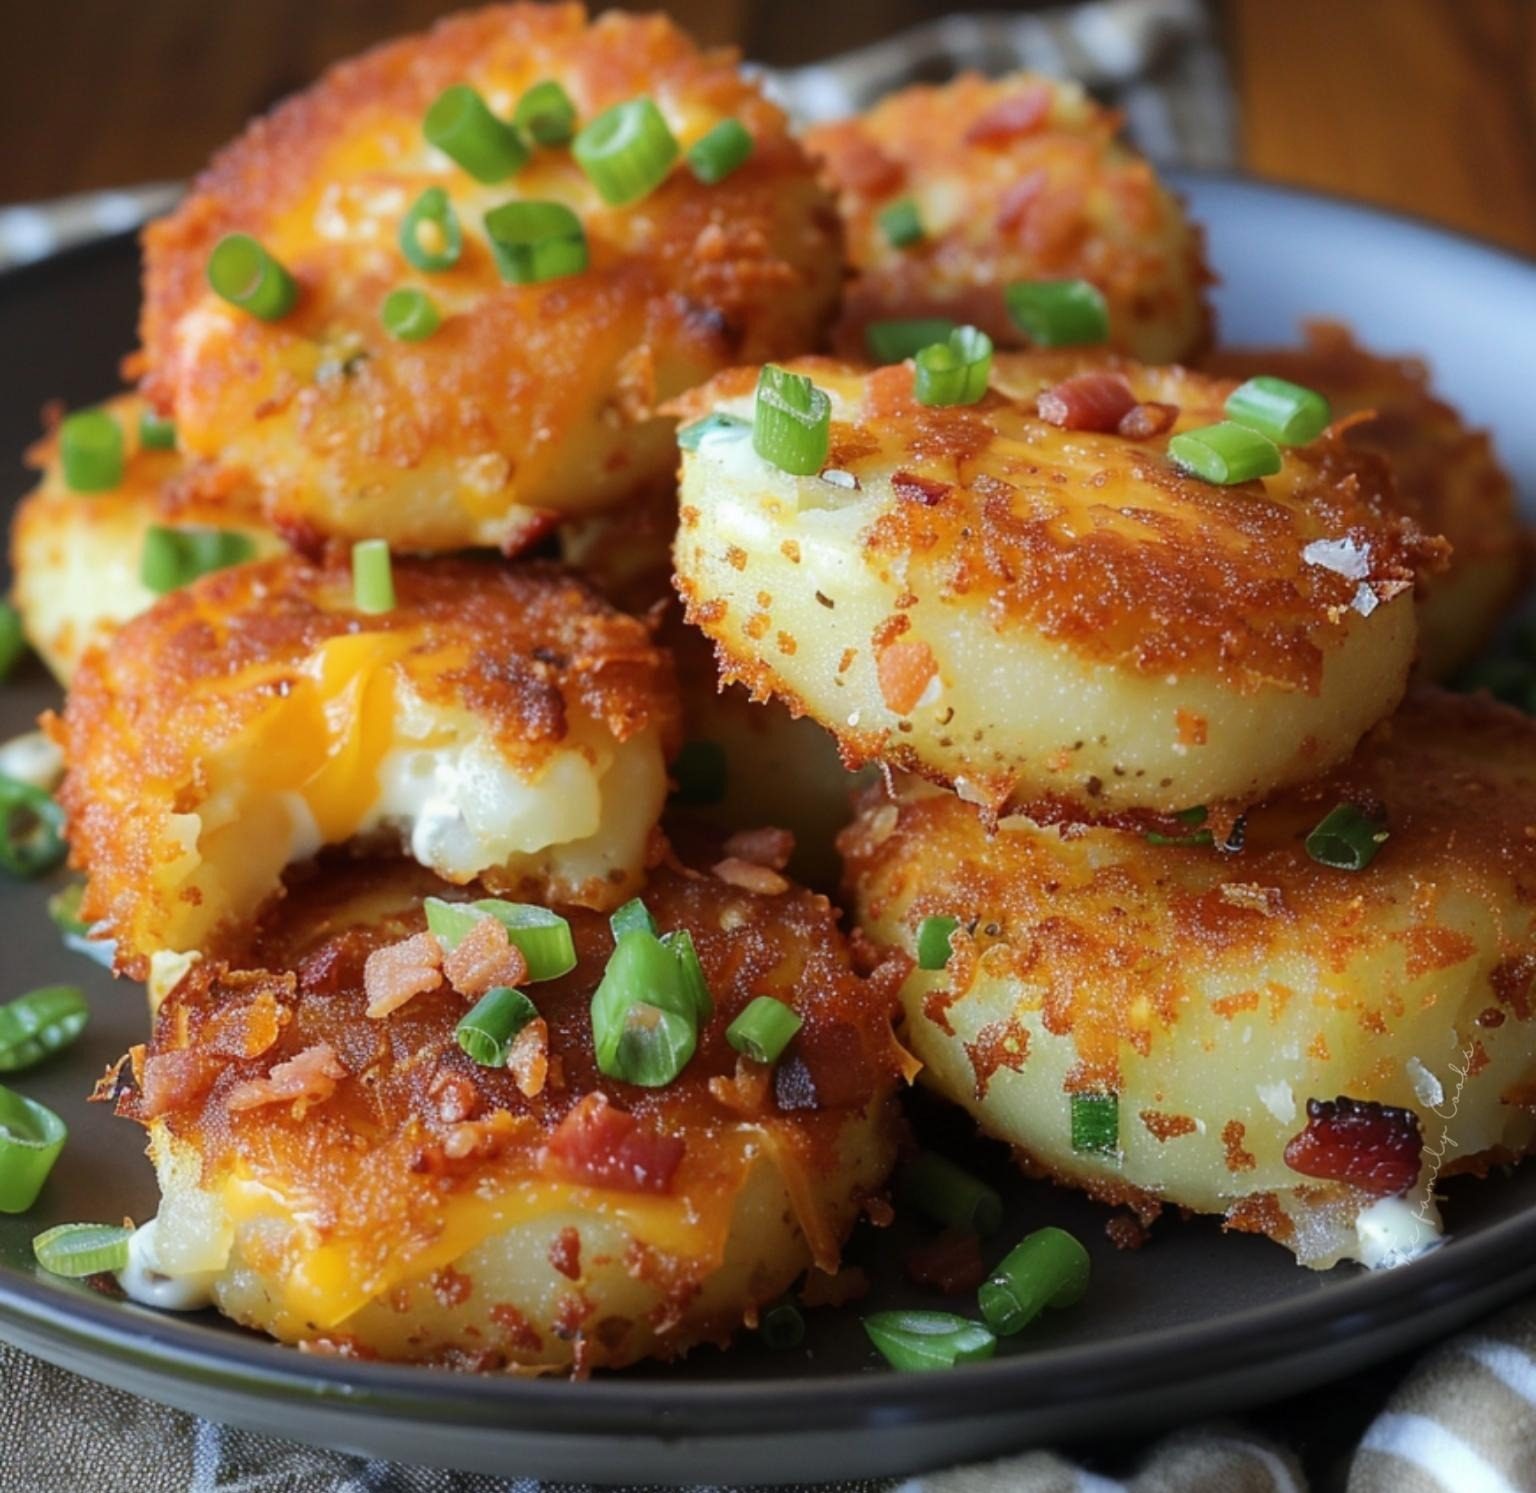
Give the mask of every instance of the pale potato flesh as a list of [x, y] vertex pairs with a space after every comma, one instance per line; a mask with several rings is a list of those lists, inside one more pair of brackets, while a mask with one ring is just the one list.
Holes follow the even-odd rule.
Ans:
[[[1303, 1174], [1287, 1164], [1286, 1145], [1308, 1126], [1308, 1101], [1350, 1098], [1414, 1111], [1424, 1142], [1417, 1175], [1398, 1200], [1431, 1219], [1438, 1178], [1522, 1155], [1536, 1132], [1536, 1066], [1530, 1031], [1536, 939], [1528, 827], [1536, 821], [1536, 723], [1486, 701], [1431, 695], [1411, 700], [1336, 773], [1251, 811], [1242, 851], [1157, 845], [1127, 830], [1042, 828], [1014, 817], [990, 835], [973, 808], [909, 778], [892, 802], [873, 792], [842, 842], [858, 924], [877, 944], [915, 951], [917, 929], [927, 915], [960, 919], [947, 969], [913, 972], [903, 990], [906, 1041], [925, 1064], [924, 1080], [973, 1114], [984, 1131], [1014, 1145], [1026, 1166], [1150, 1217], [1160, 1203], [1225, 1216], [1230, 1227], [1269, 1234], [1315, 1268], [1366, 1256], [1374, 1193], [1347, 1178]], [[1317, 864], [1303, 849], [1304, 836], [1339, 801], [1384, 805], [1387, 836], [1373, 862], [1357, 873]], [[1072, 1148], [1070, 1093], [1118, 1094], [1118, 1150], [1107, 1156]]]

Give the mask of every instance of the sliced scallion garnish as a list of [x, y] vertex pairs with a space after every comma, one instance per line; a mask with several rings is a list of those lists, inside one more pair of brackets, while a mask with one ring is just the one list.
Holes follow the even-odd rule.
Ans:
[[917, 932], [916, 944], [919, 968], [926, 971], [938, 971], [946, 968], [952, 953], [951, 936], [961, 925], [957, 918], [946, 916], [927, 916], [920, 922]]
[[389, 335], [398, 340], [412, 342], [425, 340], [434, 334], [440, 326], [440, 314], [432, 298], [418, 287], [401, 287], [389, 293], [380, 307], [380, 321]]
[[914, 356], [926, 347], [946, 342], [958, 328], [953, 321], [942, 318], [914, 318], [876, 321], [867, 324], [864, 330], [865, 344], [872, 358], [883, 364], [893, 364]]
[[509, 941], [521, 951], [528, 970], [527, 979], [532, 983], [557, 978], [575, 968], [577, 958], [570, 926], [565, 918], [547, 908], [495, 899], [484, 899], [467, 903], [450, 902], [428, 897], [424, 904], [428, 927], [446, 951], [452, 951], [483, 917], [493, 917], [506, 930]]
[[22, 1213], [32, 1206], [67, 1140], [68, 1132], [64, 1122], [51, 1110], [39, 1103], [4, 1087], [0, 1087], [0, 1213]]
[[511, 201], [485, 213], [484, 223], [500, 273], [506, 281], [519, 284], [537, 283], [584, 272], [588, 265], [588, 248], [584, 230], [577, 215], [565, 204], [549, 201]]
[[446, 88], [432, 103], [423, 121], [423, 133], [428, 143], [440, 150], [481, 184], [496, 184], [520, 169], [529, 158], [528, 149], [516, 130], [493, 113], [477, 91], [465, 83]]
[[1073, 1093], [1070, 1098], [1070, 1130], [1071, 1144], [1074, 1151], [1112, 1155], [1118, 1152], [1119, 1144], [1118, 1111], [1118, 1096], [1112, 1092], [1085, 1093]]
[[769, 363], [761, 370], [757, 387], [753, 427], [753, 447], [759, 456], [791, 475], [816, 475], [826, 462], [830, 441], [830, 398], [808, 378]]
[[756, 996], [739, 1014], [726, 1029], [726, 1040], [732, 1048], [755, 1062], [770, 1064], [775, 1063], [803, 1024], [803, 1020], [788, 1004], [769, 996]]
[[1338, 805], [1323, 818], [1306, 838], [1305, 849], [1310, 858], [1319, 863], [1335, 869], [1358, 871], [1369, 865], [1390, 835], [1382, 820], [1373, 818], [1354, 804], [1345, 802]]
[[805, 1319], [798, 1306], [787, 1300], [781, 1300], [763, 1311], [760, 1317], [758, 1331], [766, 1346], [777, 1351], [787, 1350], [799, 1346], [804, 1340], [806, 1329]]
[[610, 107], [587, 124], [577, 135], [572, 145], [573, 155], [605, 201], [612, 206], [627, 206], [650, 194], [665, 180], [679, 153], [678, 143], [660, 110], [650, 98], [639, 97]]
[[452, 268], [459, 260], [462, 250], [462, 230], [445, 188], [434, 186], [424, 190], [409, 209], [400, 225], [398, 241], [402, 254], [414, 268], [427, 273], [436, 273]]
[[0, 1006], [0, 1072], [14, 1072], [34, 1065], [71, 1044], [84, 1028], [89, 1016], [89, 1009], [82, 992], [74, 986], [54, 985], [33, 990]]
[[151, 409], [143, 409], [140, 414], [139, 425], [139, 444], [141, 449], [162, 450], [175, 450], [177, 439], [175, 421], [160, 416]]
[[1077, 1239], [1060, 1228], [1045, 1227], [1029, 1235], [1003, 1259], [979, 1290], [979, 1305], [986, 1323], [999, 1337], [1017, 1334], [1046, 1307], [1061, 1308], [1076, 1304], [1086, 1292], [1090, 1271], [1089, 1255]]
[[1231, 421], [1225, 421], [1176, 434], [1169, 440], [1168, 454], [1181, 469], [1207, 482], [1218, 485], [1234, 485], [1278, 472], [1281, 466], [1281, 455], [1276, 445], [1264, 435]]
[[247, 561], [255, 554], [255, 543], [249, 536], [236, 531], [207, 528], [187, 528], [152, 525], [145, 531], [140, 550], [140, 582], [155, 595], [162, 595], [188, 584], [203, 575]]
[[909, 1309], [880, 1312], [864, 1318], [863, 1326], [872, 1343], [893, 1367], [905, 1371], [926, 1371], [952, 1368], [961, 1363], [990, 1359], [995, 1354], [997, 1339], [989, 1329], [976, 1322], [950, 1313]]
[[298, 287], [290, 272], [251, 235], [234, 232], [222, 238], [210, 255], [206, 272], [209, 285], [226, 302], [264, 321], [277, 321], [290, 312], [298, 299]]
[[37, 1235], [32, 1242], [34, 1255], [40, 1265], [51, 1274], [69, 1278], [81, 1278], [96, 1274], [122, 1270], [128, 1264], [130, 1240], [134, 1231], [127, 1227], [97, 1224], [62, 1224]]
[[537, 1008], [523, 992], [511, 987], [495, 987], [485, 993], [457, 1024], [454, 1034], [458, 1045], [476, 1064], [486, 1067], [504, 1067], [512, 1043], [525, 1026], [539, 1015]]
[[633, 898], [610, 915], [610, 927], [616, 941], [626, 933], [638, 930], [647, 932], [654, 936], [658, 934], [657, 926], [642, 898]]
[[1003, 1204], [1001, 1196], [996, 1190], [943, 1156], [931, 1151], [923, 1151], [902, 1165], [897, 1175], [897, 1195], [904, 1204], [914, 1207], [939, 1224], [986, 1237], [996, 1232], [1003, 1220]]
[[1318, 392], [1277, 377], [1257, 376], [1246, 381], [1227, 398], [1224, 408], [1229, 420], [1256, 431], [1278, 445], [1302, 445], [1316, 439], [1328, 425], [1332, 417], [1329, 402]]
[[696, 1046], [699, 1017], [697, 994], [688, 983], [677, 955], [652, 933], [638, 926], [620, 934], [590, 1005], [598, 1069], [607, 1076], [648, 1087], [660, 1087], [674, 1080], [691, 1059]]
[[1005, 303], [1012, 319], [1037, 347], [1054, 347], [1100, 344], [1108, 340], [1110, 329], [1107, 301], [1095, 285], [1085, 280], [1073, 279], [1054, 281], [1022, 281], [1008, 285], [1004, 292]]
[[575, 134], [576, 108], [566, 90], [556, 80], [543, 80], [530, 87], [519, 101], [514, 112], [513, 123], [541, 146], [554, 147], [568, 144]]
[[660, 942], [676, 960], [683, 989], [691, 1000], [696, 1019], [701, 1025], [714, 1015], [713, 999], [690, 931], [685, 928], [671, 931], [662, 936]]
[[914, 393], [918, 403], [932, 407], [970, 405], [979, 401], [987, 391], [993, 360], [993, 343], [987, 335], [974, 326], [962, 326], [953, 331], [946, 341], [922, 349], [915, 356]]
[[352, 547], [352, 568], [355, 609], [367, 615], [379, 615], [393, 611], [396, 601], [389, 544], [381, 538], [357, 541]]
[[716, 184], [738, 169], [750, 158], [754, 147], [753, 136], [738, 119], [730, 118], [720, 121], [688, 149], [686, 157], [690, 170], [698, 180], [708, 185]]
[[0, 868], [17, 878], [33, 879], [56, 867], [64, 858], [68, 848], [64, 839], [65, 816], [62, 808], [51, 795], [29, 784], [0, 775]]
[[892, 204], [880, 212], [878, 219], [879, 225], [888, 243], [895, 248], [905, 248], [921, 240], [925, 234], [918, 206], [913, 199], [907, 198]]
[[122, 428], [116, 417], [103, 409], [88, 409], [71, 414], [61, 422], [58, 433], [58, 448], [65, 485], [72, 491], [86, 493], [107, 491], [119, 486], [124, 470], [124, 438]]
[[27, 644], [22, 621], [19, 612], [10, 602], [0, 601], [0, 681], [8, 678], [27, 651]]

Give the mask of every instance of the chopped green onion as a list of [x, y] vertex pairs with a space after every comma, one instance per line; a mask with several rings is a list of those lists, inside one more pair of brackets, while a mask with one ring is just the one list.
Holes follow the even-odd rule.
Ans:
[[1176, 813], [1173, 817], [1182, 823], [1192, 827], [1192, 832], [1186, 835], [1167, 835], [1154, 831], [1145, 832], [1144, 838], [1147, 843], [1156, 846], [1169, 846], [1188, 847], [1209, 846], [1214, 843], [1212, 831], [1208, 828], [1195, 828], [1204, 825], [1208, 812], [1206, 806], [1196, 806]]
[[938, 1224], [986, 1237], [996, 1232], [1003, 1220], [1003, 1200], [997, 1191], [948, 1159], [932, 1151], [924, 1151], [903, 1164], [896, 1179], [898, 1196], [904, 1204], [916, 1208]]
[[436, 305], [426, 292], [416, 287], [402, 287], [390, 292], [381, 305], [380, 320], [386, 331], [397, 340], [412, 342], [425, 340], [438, 330], [441, 318]]
[[67, 1140], [67, 1127], [55, 1113], [39, 1103], [0, 1086], [0, 1213], [22, 1213], [32, 1206]]
[[926, 971], [938, 971], [946, 968], [952, 953], [951, 936], [961, 925], [957, 918], [945, 916], [930, 916], [924, 918], [918, 928], [916, 942], [919, 968]]
[[142, 449], [165, 450], [175, 450], [177, 439], [176, 427], [173, 420], [161, 417], [152, 410], [147, 408], [141, 411], [139, 423], [139, 444]]
[[727, 758], [723, 749], [716, 741], [694, 740], [686, 743], [672, 764], [671, 771], [677, 783], [675, 798], [681, 803], [701, 805], [718, 804], [725, 796], [728, 778]]
[[468, 903], [452, 903], [429, 897], [424, 902], [428, 927], [446, 951], [452, 951], [483, 917], [489, 916], [497, 920], [507, 932], [508, 940], [522, 952], [532, 983], [560, 977], [575, 968], [577, 959], [569, 921], [553, 911], [536, 905], [515, 903], [498, 899], [483, 899]]
[[753, 136], [739, 120], [730, 117], [717, 124], [689, 148], [686, 158], [691, 171], [698, 180], [708, 185], [716, 184], [742, 166], [752, 155], [754, 144]]
[[1085, 1248], [1069, 1232], [1049, 1226], [1029, 1235], [1003, 1259], [979, 1290], [979, 1305], [987, 1325], [1001, 1337], [1018, 1333], [1046, 1307], [1062, 1308], [1078, 1303], [1086, 1292], [1091, 1264]]
[[1006, 306], [1013, 321], [1041, 348], [1098, 344], [1108, 341], [1110, 330], [1107, 301], [1097, 287], [1084, 279], [1054, 281], [1023, 281], [1008, 285], [1004, 292]]
[[610, 928], [616, 941], [626, 933], [638, 930], [657, 936], [658, 932], [657, 926], [642, 898], [633, 898], [610, 915]]
[[731, 414], [720, 412], [713, 412], [700, 420], [679, 429], [676, 439], [680, 448], [689, 451], [697, 451], [705, 440], [713, 436], [746, 435], [752, 429], [752, 422]]
[[423, 191], [402, 220], [397, 239], [402, 253], [414, 268], [429, 273], [445, 271], [458, 263], [462, 250], [462, 230], [445, 189], [434, 185]]
[[65, 418], [59, 427], [58, 446], [64, 480], [67, 487], [76, 492], [99, 492], [114, 489], [121, 482], [124, 470], [124, 438], [120, 422], [106, 410], [92, 409], [78, 412]]
[[24, 629], [19, 612], [10, 602], [0, 601], [0, 682], [9, 677], [26, 652], [27, 646]]
[[85, 881], [77, 879], [49, 897], [47, 903], [49, 917], [60, 932], [84, 938], [88, 931], [88, 925], [79, 917], [79, 909], [85, 890]]
[[203, 575], [247, 561], [255, 555], [255, 543], [249, 536], [236, 531], [207, 528], [180, 528], [152, 525], [145, 531], [140, 554], [140, 582], [151, 592], [162, 595], [188, 584]]
[[1367, 867], [1390, 835], [1384, 823], [1369, 816], [1354, 804], [1346, 802], [1338, 805], [1324, 817], [1306, 838], [1305, 849], [1313, 860], [1335, 869], [1358, 871]]
[[1317, 439], [1333, 418], [1328, 400], [1318, 392], [1277, 377], [1259, 376], [1248, 380], [1227, 397], [1224, 408], [1229, 419], [1255, 431], [1280, 445], [1302, 445]]
[[918, 318], [875, 321], [867, 324], [864, 330], [865, 342], [871, 357], [884, 364], [900, 362], [935, 344], [945, 343], [958, 328], [953, 321], [943, 318]]
[[777, 1351], [792, 1349], [804, 1341], [806, 1326], [803, 1314], [793, 1302], [785, 1300], [775, 1304], [764, 1311], [759, 1320], [759, 1334], [767, 1347]]
[[569, 144], [575, 132], [576, 108], [569, 95], [558, 81], [544, 80], [527, 89], [514, 110], [513, 123], [541, 146], [554, 147]]
[[602, 197], [611, 206], [626, 206], [650, 194], [664, 181], [679, 153], [678, 143], [657, 106], [648, 97], [639, 97], [610, 107], [587, 124], [575, 138], [571, 151]]
[[209, 285], [226, 302], [264, 321], [278, 320], [290, 312], [298, 298], [298, 287], [288, 270], [252, 236], [235, 232], [221, 239], [210, 255], [206, 272]]
[[878, 216], [879, 225], [888, 243], [895, 248], [905, 248], [921, 240], [924, 232], [917, 203], [913, 199], [907, 198], [897, 202], [884, 209]]
[[1177, 434], [1170, 439], [1167, 453], [1181, 469], [1205, 481], [1218, 485], [1233, 485], [1277, 472], [1281, 466], [1281, 455], [1275, 444], [1265, 436], [1231, 421], [1224, 421]]
[[63, 860], [68, 848], [64, 840], [65, 818], [63, 810], [49, 794], [34, 786], [0, 775], [0, 868], [17, 878], [32, 879], [51, 870]]
[[987, 391], [993, 361], [993, 343], [985, 333], [972, 326], [962, 326], [953, 331], [946, 341], [920, 350], [915, 356], [914, 392], [918, 403], [932, 407], [968, 405], [978, 402]]
[[1073, 1093], [1070, 1100], [1070, 1124], [1071, 1144], [1074, 1151], [1114, 1155], [1119, 1148], [1118, 1097], [1115, 1093]]
[[952, 1368], [961, 1363], [990, 1359], [995, 1353], [998, 1339], [983, 1325], [950, 1313], [914, 1310], [896, 1310], [877, 1313], [863, 1319], [863, 1326], [872, 1343], [893, 1367], [905, 1371], [923, 1371]]
[[621, 932], [590, 1006], [598, 1068], [603, 1074], [648, 1087], [661, 1087], [677, 1076], [693, 1055], [697, 1039], [698, 1011], [696, 991], [690, 989], [677, 954], [641, 926]]
[[589, 263], [586, 235], [576, 214], [564, 204], [546, 201], [513, 201], [486, 212], [483, 220], [499, 270], [506, 282], [522, 284], [536, 283], [581, 273]]
[[356, 542], [352, 549], [352, 566], [355, 609], [367, 615], [380, 615], [392, 611], [396, 604], [390, 549], [385, 539], [369, 539]]
[[676, 929], [662, 936], [660, 942], [676, 959], [683, 988], [691, 1001], [696, 1020], [701, 1024], [709, 1020], [714, 1014], [714, 1002], [691, 933], [688, 929]]
[[770, 1064], [776, 1062], [789, 1042], [803, 1025], [803, 1019], [786, 1003], [769, 996], [756, 996], [728, 1026], [725, 1036], [730, 1046], [753, 1061]]
[[538, 1009], [523, 992], [511, 987], [495, 987], [485, 993], [455, 1027], [455, 1037], [460, 1049], [481, 1067], [504, 1067], [512, 1042], [527, 1024], [538, 1016]]
[[32, 1066], [71, 1044], [85, 1027], [90, 1013], [83, 994], [77, 987], [57, 985], [31, 991], [0, 1006], [0, 1072], [13, 1072]]
[[830, 398], [807, 377], [770, 364], [761, 370], [757, 387], [753, 428], [753, 446], [758, 455], [788, 474], [805, 476], [818, 474], [827, 459], [830, 437]]
[[69, 1278], [81, 1278], [100, 1273], [116, 1272], [126, 1267], [129, 1259], [129, 1242], [134, 1231], [127, 1227], [97, 1224], [62, 1224], [37, 1235], [32, 1242], [33, 1252], [39, 1264], [51, 1274]]
[[495, 184], [516, 172], [527, 162], [529, 151], [516, 130], [493, 113], [478, 92], [470, 85], [460, 84], [445, 89], [430, 106], [423, 123], [424, 138], [482, 184]]

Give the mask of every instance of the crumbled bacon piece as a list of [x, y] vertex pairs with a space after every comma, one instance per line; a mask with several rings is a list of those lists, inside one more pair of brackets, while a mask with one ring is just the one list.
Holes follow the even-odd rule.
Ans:
[[246, 1111], [270, 1104], [292, 1101], [294, 1117], [299, 1119], [308, 1109], [331, 1098], [339, 1080], [348, 1075], [329, 1043], [320, 1043], [306, 1049], [287, 1061], [276, 1064], [264, 1078], [244, 1081], [234, 1086], [227, 1095], [226, 1106], [231, 1113]]
[[1308, 1126], [1288, 1142], [1283, 1156], [1289, 1168], [1304, 1175], [1346, 1183], [1378, 1197], [1402, 1194], [1414, 1185], [1420, 1170], [1423, 1142], [1419, 1117], [1413, 1110], [1340, 1096], [1331, 1101], [1307, 1100]]
[[946, 1295], [966, 1295], [978, 1289], [987, 1274], [977, 1235], [968, 1231], [951, 1229], [943, 1232], [930, 1242], [909, 1249], [903, 1258], [906, 1273], [913, 1282]]
[[511, 987], [520, 984], [527, 976], [527, 965], [521, 950], [511, 943], [506, 928], [493, 916], [480, 917], [454, 948], [442, 955], [442, 972], [453, 989], [463, 997], [476, 999], [495, 987]]
[[149, 1056], [144, 1063], [138, 1112], [145, 1119], [193, 1106], [209, 1091], [225, 1064], [212, 1054], [192, 1049], [177, 1049]]
[[883, 701], [892, 712], [900, 716], [908, 715], [917, 705], [939, 669], [931, 648], [926, 642], [904, 640], [890, 643], [879, 650], [876, 660], [877, 681]]
[[644, 1128], [632, 1114], [615, 1106], [601, 1093], [589, 1094], [567, 1114], [548, 1141], [546, 1157], [575, 1180], [590, 1185], [635, 1192], [667, 1192], [686, 1149], [683, 1140]]
[[951, 490], [951, 484], [899, 469], [891, 478], [891, 486], [897, 497], [931, 507], [937, 505]]
[[967, 129], [964, 138], [966, 144], [1001, 145], [1036, 132], [1044, 125], [1050, 114], [1053, 100], [1052, 90], [1047, 85], [1037, 84], [1029, 86], [998, 101], [977, 117]]
[[1170, 429], [1177, 419], [1179, 411], [1177, 406], [1154, 401], [1138, 403], [1121, 418], [1116, 432], [1126, 439], [1145, 440], [1162, 434]]
[[520, 1092], [527, 1098], [537, 1097], [544, 1089], [549, 1073], [548, 1025], [541, 1017], [527, 1023], [517, 1035], [509, 1050], [506, 1064]]
[[472, 1080], [463, 1073], [444, 1068], [438, 1071], [428, 1089], [428, 1097], [436, 1103], [438, 1117], [446, 1123], [451, 1124], [472, 1118], [479, 1107], [480, 1098], [478, 1089]]
[[364, 987], [368, 1002], [366, 1014], [372, 1018], [383, 1018], [417, 995], [439, 988], [443, 982], [441, 945], [432, 933], [424, 932], [403, 941], [374, 950], [367, 958], [364, 973]]
[[727, 856], [743, 860], [778, 871], [784, 870], [795, 850], [795, 837], [791, 831], [773, 826], [736, 832], [725, 841], [724, 850]]
[[581, 1239], [577, 1228], [567, 1226], [562, 1228], [550, 1245], [547, 1254], [548, 1261], [554, 1270], [573, 1281], [579, 1279], [581, 1274]]
[[785, 878], [770, 868], [736, 857], [727, 857], [713, 866], [713, 873], [720, 881], [746, 891], [762, 895], [778, 895], [788, 890], [789, 884]]
[[1105, 433], [1116, 432], [1121, 422], [1136, 406], [1136, 400], [1124, 378], [1110, 373], [1086, 373], [1067, 378], [1037, 396], [1037, 413], [1045, 422], [1064, 429]]

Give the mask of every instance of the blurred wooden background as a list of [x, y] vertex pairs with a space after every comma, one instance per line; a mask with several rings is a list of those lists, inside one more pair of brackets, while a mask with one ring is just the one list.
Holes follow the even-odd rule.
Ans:
[[[1536, 255], [1536, 0], [1213, 0], [1242, 110], [1242, 161], [1258, 174], [1399, 207]], [[189, 173], [248, 117], [314, 76], [326, 63], [455, 7], [456, 0], [95, 0], [0, 0], [0, 41], [9, 64], [0, 103], [0, 203]], [[860, 43], [960, 5], [917, 0], [848, 5], [829, 0], [655, 0], [708, 42], [734, 41], [763, 62], [796, 64]]]

